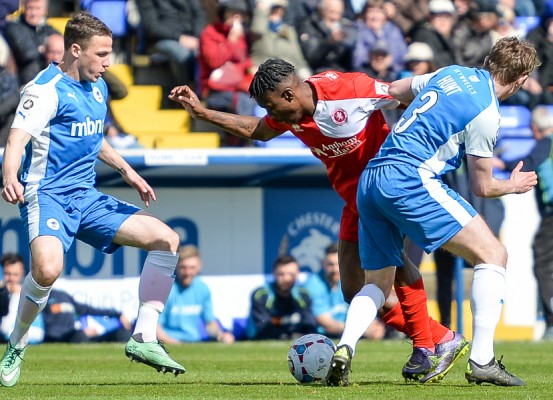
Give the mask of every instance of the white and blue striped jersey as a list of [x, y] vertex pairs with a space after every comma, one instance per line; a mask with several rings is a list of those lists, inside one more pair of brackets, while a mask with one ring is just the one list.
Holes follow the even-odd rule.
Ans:
[[30, 134], [32, 138], [25, 150], [21, 177], [21, 181], [25, 188], [25, 199], [39, 191], [46, 190], [52, 194], [67, 194], [75, 190], [87, 189], [93, 187], [95, 180], [95, 163], [102, 144], [104, 119], [107, 111], [107, 86], [101, 77], [96, 83], [75, 81], [60, 71], [55, 64], [51, 64], [24, 87], [12, 127], [20, 129]]
[[500, 120], [499, 105], [494, 88], [494, 83], [489, 73], [484, 70], [453, 65], [441, 69], [434, 73], [414, 77], [411, 86], [416, 97], [401, 117], [375, 157], [369, 163], [369, 167], [401, 163], [407, 163], [439, 175], [458, 168], [465, 153], [471, 155], [481, 157], [492, 157], [498, 133]]

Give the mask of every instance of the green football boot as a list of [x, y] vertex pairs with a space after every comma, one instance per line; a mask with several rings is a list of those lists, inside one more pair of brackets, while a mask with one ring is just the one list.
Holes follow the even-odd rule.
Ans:
[[23, 358], [25, 353], [26, 347], [22, 349], [19, 349], [9, 343], [8, 344], [6, 350], [2, 358], [0, 365], [0, 385], [7, 387], [12, 387], [19, 381]]
[[168, 372], [172, 373], [176, 376], [185, 372], [185, 368], [173, 360], [168, 354], [168, 352], [161, 341], [143, 342], [141, 335], [133, 335], [126, 344], [125, 351], [126, 356], [132, 361], [143, 363], [154, 368], [159, 372], [167, 373]]

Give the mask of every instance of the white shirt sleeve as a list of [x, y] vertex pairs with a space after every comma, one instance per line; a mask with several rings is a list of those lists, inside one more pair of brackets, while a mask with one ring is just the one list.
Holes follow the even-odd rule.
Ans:
[[23, 89], [20, 100], [12, 126], [12, 128], [20, 129], [28, 133], [35, 138], [40, 136], [44, 132], [46, 127], [49, 126], [50, 120], [56, 116], [58, 104], [58, 95], [54, 84], [38, 85], [34, 83], [30, 83]]
[[431, 73], [421, 75], [417, 75], [412, 77], [411, 85], [411, 89], [414, 95], [417, 96], [428, 83], [428, 82], [439, 70], [436, 71]]
[[466, 126], [465, 133], [465, 154], [485, 158], [489, 158], [493, 156], [493, 150], [497, 140], [499, 128], [500, 117], [496, 107], [490, 106], [484, 110]]

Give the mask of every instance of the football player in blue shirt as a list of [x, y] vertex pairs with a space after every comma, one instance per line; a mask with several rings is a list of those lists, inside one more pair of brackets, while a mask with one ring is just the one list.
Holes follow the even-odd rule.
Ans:
[[[471, 295], [473, 318], [473, 342], [465, 376], [469, 383], [489, 383], [505, 386], [522, 386], [524, 382], [507, 371], [501, 361], [495, 359], [493, 341], [495, 329], [500, 317], [504, 296], [507, 252], [472, 206], [442, 182], [440, 175], [459, 167], [463, 154], [467, 156], [471, 188], [476, 195], [482, 197], [497, 197], [506, 194], [527, 192], [537, 183], [536, 172], [521, 172], [522, 162], [515, 168], [508, 180], [496, 180], [492, 174], [492, 157], [500, 123], [499, 102], [516, 93], [530, 75], [540, 64], [535, 48], [529, 42], [510, 37], [497, 41], [486, 59], [483, 70], [453, 65], [430, 74], [403, 79], [391, 84], [390, 93], [402, 102], [412, 101], [375, 157], [370, 161], [359, 182], [357, 201], [360, 214], [359, 234], [362, 265], [366, 274], [365, 285], [351, 303], [344, 332], [328, 375], [340, 375], [349, 368], [348, 358], [341, 355], [353, 343], [347, 343], [352, 334], [347, 329], [367, 329], [392, 288], [396, 266], [402, 265], [403, 238], [407, 236], [429, 253], [441, 247], [475, 265]], [[428, 357], [421, 349], [421, 361]], [[355, 313], [360, 304], [363, 313]], [[372, 313], [366, 313], [368, 303]], [[431, 373], [425, 380], [432, 381]]]
[[109, 67], [109, 57], [112, 50], [112, 37], [110, 29], [97, 18], [83, 12], [77, 14], [68, 21], [65, 31], [65, 53], [60, 64], [52, 63], [24, 87], [5, 150], [3, 161], [3, 185], [2, 196], [8, 203], [19, 204], [20, 214], [28, 234], [33, 268], [24, 281], [16, 323], [0, 365], [0, 386], [13, 386], [18, 382], [26, 349], [28, 328], [47, 302], [51, 287], [63, 270], [64, 255], [76, 238], [106, 253], [111, 253], [123, 244], [148, 250], [139, 286], [140, 305], [135, 331], [124, 350], [128, 357], [163, 371], [171, 372], [177, 375], [184, 372], [184, 368], [170, 358], [156, 336], [157, 322], [173, 283], [173, 274], [178, 258], [179, 236], [163, 222], [132, 205], [99, 192], [94, 188], [96, 159], [100, 160], [120, 173], [126, 182], [137, 190], [146, 207], [156, 198], [154, 191], [103, 138], [103, 122], [106, 115], [107, 87], [100, 75]]

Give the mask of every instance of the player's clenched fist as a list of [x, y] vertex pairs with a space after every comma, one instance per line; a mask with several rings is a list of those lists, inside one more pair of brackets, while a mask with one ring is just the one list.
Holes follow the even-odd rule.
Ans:
[[23, 193], [23, 186], [18, 181], [13, 183], [5, 183], [2, 192], [2, 198], [7, 202], [14, 204], [18, 202], [24, 202]]

